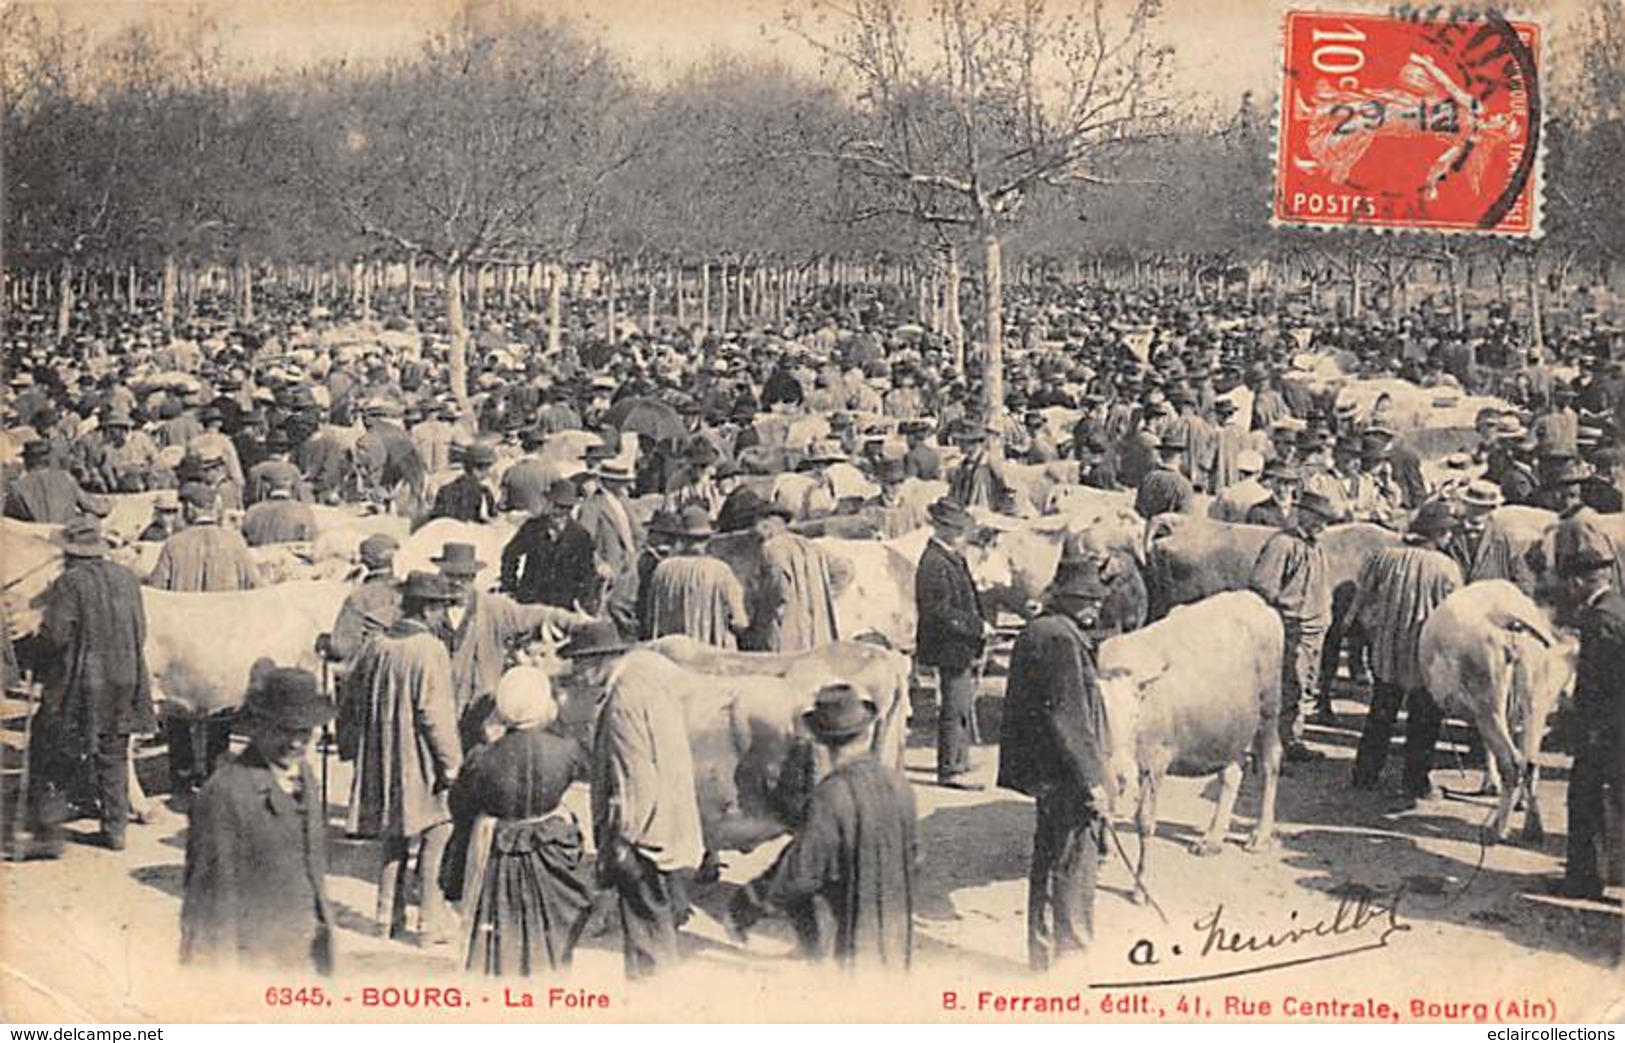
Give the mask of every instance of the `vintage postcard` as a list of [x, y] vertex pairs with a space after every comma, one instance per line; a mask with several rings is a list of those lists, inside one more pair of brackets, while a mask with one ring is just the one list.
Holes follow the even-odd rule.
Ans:
[[0, 729], [0, 1017], [11, 1023], [714, 1022], [1568, 1024], [1625, 1017], [1625, 6], [1578, 0], [1416, 6], [1274, 0], [190, 0], [15, 0], [0, 6], [4, 698]]

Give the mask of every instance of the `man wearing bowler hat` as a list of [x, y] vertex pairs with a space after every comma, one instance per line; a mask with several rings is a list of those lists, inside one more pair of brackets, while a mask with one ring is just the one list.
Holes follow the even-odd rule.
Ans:
[[181, 961], [198, 967], [246, 966], [332, 973], [334, 961], [332, 938], [334, 916], [326, 891], [325, 820], [320, 788], [305, 758], [319, 728], [333, 717], [333, 707], [308, 671], [282, 667], [269, 672], [249, 692], [235, 728], [249, 739], [244, 752], [226, 758], [191, 806], [186, 848], [181, 919]]
[[881, 539], [889, 539], [913, 532], [928, 524], [927, 511], [917, 504], [904, 500], [902, 490], [906, 477], [905, 461], [899, 459], [881, 458], [875, 469], [875, 476], [880, 486], [880, 492], [864, 502], [859, 512], [872, 521]]
[[491, 483], [491, 475], [495, 460], [495, 451], [488, 442], [476, 442], [463, 449], [463, 473], [437, 491], [431, 514], [432, 518], [449, 518], [472, 523], [488, 522], [499, 516], [497, 499]]
[[589, 611], [596, 605], [601, 584], [596, 562], [596, 549], [591, 535], [572, 515], [580, 500], [574, 484], [562, 478], [551, 485], [539, 512], [526, 520], [504, 548], [501, 557], [501, 589], [523, 604], [549, 604], [565, 608], [578, 604]]
[[1107, 755], [1100, 726], [1103, 710], [1095, 669], [1096, 653], [1093, 633], [1107, 589], [1092, 558], [1063, 561], [1048, 592], [1043, 612], [1024, 628], [1013, 647], [1002, 720], [997, 785], [1036, 798], [1036, 820], [1029, 876], [1027, 922], [1029, 963], [1035, 971], [1045, 971], [1058, 959], [1083, 954], [1092, 939], [1095, 891], [1106, 801]]
[[412, 849], [417, 848], [422, 897], [419, 931], [425, 942], [449, 942], [454, 924], [437, 884], [440, 863], [450, 838], [451, 820], [446, 795], [462, 763], [463, 750], [458, 731], [451, 660], [440, 634], [457, 594], [442, 576], [414, 571], [402, 586], [400, 618], [365, 647], [345, 681], [345, 698], [357, 702], [358, 746], [347, 823], [348, 834], [384, 841], [384, 862], [377, 893], [376, 920], [379, 931], [395, 938], [405, 932]]
[[982, 785], [968, 781], [977, 686], [976, 667], [992, 629], [964, 556], [964, 549], [977, 528], [974, 519], [958, 501], [945, 496], [927, 509], [933, 532], [916, 568], [916, 663], [937, 671], [940, 704], [937, 733], [937, 773], [940, 786], [977, 791]]
[[843, 966], [906, 969], [910, 964], [917, 853], [915, 801], [909, 784], [900, 774], [881, 765], [871, 751], [870, 737], [878, 709], [849, 683], [839, 682], [822, 688], [801, 718], [816, 742], [828, 749], [832, 767], [811, 793], [805, 821], [770, 869], [738, 892], [729, 905], [730, 928], [741, 935], [768, 910], [786, 911], [796, 928], [803, 954], [816, 959], [831, 958]]

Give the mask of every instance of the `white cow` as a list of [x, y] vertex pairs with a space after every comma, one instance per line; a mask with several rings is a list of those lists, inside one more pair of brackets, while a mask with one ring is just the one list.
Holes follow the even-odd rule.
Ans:
[[404, 576], [415, 570], [435, 572], [439, 569], [432, 559], [440, 556], [444, 544], [451, 542], [471, 543], [475, 546], [478, 559], [486, 564], [476, 578], [476, 589], [494, 590], [500, 580], [500, 565], [502, 551], [517, 531], [518, 525], [505, 518], [482, 524], [464, 522], [452, 519], [434, 519], [413, 533], [403, 542], [395, 557], [395, 571]]
[[1165, 775], [1184, 777], [1220, 776], [1221, 787], [1208, 830], [1191, 848], [1197, 855], [1216, 855], [1223, 847], [1249, 753], [1256, 753], [1263, 781], [1259, 820], [1247, 847], [1254, 851], [1273, 845], [1281, 744], [1278, 729], [1284, 637], [1279, 615], [1251, 591], [1231, 591], [1173, 610], [1167, 617], [1140, 630], [1110, 638], [1101, 645], [1099, 656], [1100, 691], [1104, 706], [1111, 783], [1117, 794], [1135, 805], [1140, 848], [1136, 877], [1143, 882], [1148, 838], [1155, 834], [1158, 790]]
[[1459, 588], [1430, 614], [1419, 636], [1419, 659], [1428, 691], [1443, 712], [1472, 722], [1485, 742], [1489, 785], [1500, 790], [1500, 801], [1485, 830], [1496, 843], [1507, 838], [1511, 813], [1521, 798], [1526, 806], [1524, 840], [1537, 843], [1544, 834], [1537, 797], [1538, 753], [1548, 717], [1574, 679], [1577, 641], [1557, 634], [1542, 609], [1510, 582], [1488, 579]]

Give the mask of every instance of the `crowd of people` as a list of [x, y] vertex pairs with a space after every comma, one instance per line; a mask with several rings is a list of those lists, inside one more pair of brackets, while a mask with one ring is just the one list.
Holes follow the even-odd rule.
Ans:
[[[1028, 514], [1012, 465], [1074, 466], [1077, 485], [1119, 493], [1146, 520], [1174, 512], [1272, 528], [1250, 583], [1284, 620], [1282, 735], [1288, 762], [1319, 760], [1303, 724], [1332, 718], [1332, 677], [1347, 643], [1351, 676], [1372, 686], [1352, 784], [1377, 787], [1398, 713], [1406, 709], [1405, 796], [1425, 801], [1440, 717], [1418, 672], [1416, 637], [1429, 611], [1465, 582], [1502, 577], [1534, 588], [1533, 565], [1496, 554], [1485, 520], [1504, 504], [1554, 510], [1556, 598], [1582, 640], [1573, 711], [1567, 892], [1596, 898], [1609, 884], [1608, 829], [1625, 791], [1620, 752], [1625, 615], [1615, 549], [1594, 518], [1621, 509], [1625, 384], [1611, 330], [1577, 328], [1542, 358], [1502, 312], [1462, 332], [1430, 316], [1339, 320], [1116, 289], [1048, 284], [1013, 288], [1004, 412], [986, 412], [978, 363], [959, 370], [946, 337], [899, 319], [884, 293], [806, 302], [787, 325], [709, 334], [655, 329], [607, 341], [580, 313], [560, 353], [548, 355], [535, 317], [490, 315], [468, 345], [466, 393], [455, 387], [446, 336], [397, 315], [368, 325], [270, 299], [255, 326], [203, 314], [171, 337], [149, 315], [110, 309], [80, 316], [92, 332], [60, 342], [24, 321], [8, 349], [6, 518], [53, 526], [65, 561], [36, 634], [18, 650], [44, 683], [29, 747], [31, 855], [58, 857], [71, 801], [100, 816], [99, 843], [122, 849], [130, 815], [130, 738], [157, 731], [140, 584], [176, 593], [245, 590], [261, 583], [251, 548], [313, 540], [320, 506], [481, 525], [522, 519], [493, 563], [472, 542], [446, 541], [429, 570], [395, 574], [396, 538], [375, 534], [359, 545], [354, 589], [321, 645], [339, 678], [335, 701], [306, 669], [259, 670], [230, 726], [248, 745], [229, 755], [221, 727], [200, 743], [184, 717], [165, 719], [174, 791], [190, 795], [182, 931], [187, 961], [249, 960], [332, 968], [334, 922], [324, 883], [325, 816], [305, 755], [328, 722], [355, 772], [344, 832], [382, 843], [375, 920], [385, 936], [409, 934], [411, 894], [422, 891], [415, 931], [425, 944], [458, 943], [470, 970], [527, 974], [560, 965], [605, 916], [619, 924], [629, 975], [652, 975], [678, 959], [690, 888], [716, 870], [702, 836], [682, 706], [657, 689], [604, 685], [616, 656], [642, 640], [682, 633], [716, 649], [793, 654], [842, 638], [828, 560], [808, 534], [844, 529], [883, 539], [929, 529], [915, 584], [917, 670], [936, 676], [938, 784], [972, 790], [979, 670], [996, 628], [964, 558], [982, 512]], [[996, 784], [1036, 798], [1028, 951], [1037, 969], [1088, 948], [1106, 794], [1095, 661], [1100, 608], [1113, 584], [1084, 540], [1067, 544], [1054, 579], [1011, 652]], [[911, 786], [869, 750], [876, 705], [833, 676], [802, 717], [826, 767], [773, 868], [733, 895], [729, 922], [740, 933], [771, 912], [789, 915], [810, 955], [900, 968], [912, 955], [911, 895], [918, 852]], [[1306, 357], [1336, 356], [1348, 374], [1499, 397], [1437, 479], [1427, 449], [1377, 405], [1359, 410], [1300, 379]], [[1404, 535], [1365, 563], [1346, 628], [1335, 628], [1322, 535], [1330, 524], [1369, 522]], [[142, 577], [110, 559], [107, 504], [128, 493], [157, 493], [140, 541], [160, 545], [155, 567]], [[594, 857], [563, 796], [576, 781], [590, 784]], [[742, 537], [760, 549], [745, 578], [708, 547]], [[531, 666], [523, 650], [538, 637], [557, 642], [558, 666]], [[902, 495], [909, 481], [944, 483], [929, 505]], [[558, 718], [592, 706], [586, 743]], [[811, 438], [786, 432], [816, 419]]]

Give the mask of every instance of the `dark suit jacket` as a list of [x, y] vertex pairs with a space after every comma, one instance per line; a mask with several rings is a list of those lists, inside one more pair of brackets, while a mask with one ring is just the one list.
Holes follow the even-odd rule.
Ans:
[[963, 558], [933, 540], [927, 543], [916, 571], [917, 630], [915, 659], [922, 665], [959, 670], [970, 668], [983, 649], [983, 622], [986, 617], [968, 567]]
[[498, 516], [497, 502], [492, 491], [473, 475], [465, 473], [441, 487], [436, 496], [430, 516], [437, 518], [450, 518], [466, 522], [477, 523], [491, 520]]
[[577, 601], [590, 610], [597, 598], [599, 585], [595, 565], [595, 549], [591, 536], [573, 519], [566, 521], [556, 536], [552, 534], [546, 521], [533, 517], [524, 523], [503, 551], [501, 563], [501, 590], [512, 593], [515, 600], [523, 604], [544, 604], [567, 608]]
[[1581, 749], [1593, 750], [1606, 757], [1617, 757], [1625, 718], [1625, 597], [1614, 591], [1610, 591], [1596, 603], [1584, 609], [1579, 615], [1580, 647], [1576, 671], [1573, 707]]
[[1083, 794], [1105, 779], [1101, 698], [1098, 687], [1092, 642], [1070, 618], [1048, 611], [1028, 625], [1017, 639], [1012, 652], [1001, 726], [998, 786], [1035, 796], [1055, 786], [1068, 786]]
[[304, 798], [298, 802], [277, 787], [264, 760], [252, 749], [224, 760], [196, 797], [190, 813], [185, 861], [181, 961], [212, 967], [225, 963], [331, 971], [330, 933], [333, 917], [325, 889], [324, 817], [318, 809], [322, 793], [308, 765], [301, 767]]

